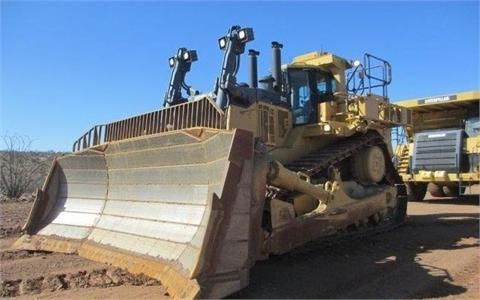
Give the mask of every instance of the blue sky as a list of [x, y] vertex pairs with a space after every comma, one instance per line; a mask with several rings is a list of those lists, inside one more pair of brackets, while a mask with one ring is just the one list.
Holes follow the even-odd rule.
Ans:
[[[36, 150], [70, 150], [74, 140], [94, 125], [157, 109], [162, 105], [170, 74], [167, 60], [179, 47], [196, 48], [199, 58], [187, 76], [187, 82], [203, 92], [211, 91], [220, 70], [222, 54], [217, 45], [217, 39], [223, 35], [231, 25], [237, 24], [254, 28], [256, 39], [247, 46], [261, 52], [259, 59], [259, 73], [265, 75], [270, 71], [270, 42], [275, 40], [284, 44], [282, 62], [287, 63], [296, 55], [315, 50], [329, 51], [349, 59], [361, 58], [366, 51], [391, 61], [394, 79], [388, 90], [392, 101], [409, 98], [442, 94], [479, 88], [479, 1], [427, 1], [377, 2], [363, 1], [255, 2], [251, 1], [231, 2], [14, 2], [1, 1], [1, 117], [0, 134], [17, 134], [27, 136], [34, 141], [31, 147]], [[239, 76], [240, 81], [246, 81], [247, 59], [244, 55]]]

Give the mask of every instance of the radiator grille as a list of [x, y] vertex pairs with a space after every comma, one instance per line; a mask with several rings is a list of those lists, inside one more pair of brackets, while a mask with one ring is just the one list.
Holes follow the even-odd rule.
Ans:
[[460, 159], [462, 147], [462, 130], [449, 130], [447, 131], [434, 131], [418, 133], [415, 135], [414, 144], [414, 150], [412, 164], [412, 168], [414, 172], [421, 170], [432, 171], [443, 170], [451, 172], [460, 172]]

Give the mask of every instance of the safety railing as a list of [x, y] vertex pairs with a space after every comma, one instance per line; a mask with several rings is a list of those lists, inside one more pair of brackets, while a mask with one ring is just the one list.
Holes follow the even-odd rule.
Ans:
[[202, 127], [220, 129], [225, 128], [224, 113], [210, 98], [206, 97], [199, 100], [188, 102], [151, 112], [103, 125], [96, 125], [74, 142], [72, 149], [73, 152], [81, 150], [108, 142], [117, 141], [131, 138], [159, 133], [196, 127]]
[[388, 86], [391, 82], [392, 78], [392, 72], [390, 62], [370, 54], [366, 53], [364, 55], [364, 60], [363, 64], [356, 64], [354, 69], [347, 74], [347, 90], [354, 95], [360, 94], [362, 96], [365, 92], [371, 94], [375, 89], [380, 88], [382, 92], [382, 96], [386, 99], [388, 99]]
[[98, 145], [104, 143], [105, 139], [105, 131], [106, 125], [96, 125], [75, 141], [73, 145], [72, 150], [73, 152], [88, 148], [92, 146]]

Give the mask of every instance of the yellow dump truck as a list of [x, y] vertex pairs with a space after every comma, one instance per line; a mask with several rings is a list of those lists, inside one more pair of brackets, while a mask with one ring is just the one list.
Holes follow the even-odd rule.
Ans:
[[412, 110], [413, 126], [408, 126], [406, 132], [406, 142], [397, 145], [396, 150], [398, 171], [403, 180], [407, 185], [409, 199], [413, 201], [422, 201], [427, 190], [435, 197], [456, 196], [465, 192], [470, 193], [479, 193], [478, 186], [480, 178], [480, 167], [479, 163], [480, 151], [480, 130], [479, 107], [480, 91], [470, 91], [452, 94], [421, 98], [397, 102], [397, 104]]
[[182, 48], [169, 61], [172, 74], [162, 109], [109, 123], [95, 126], [74, 142], [73, 153], [56, 159], [42, 189], [38, 192], [23, 235], [15, 244], [15, 248], [75, 253], [93, 260], [104, 262], [159, 279], [171, 295], [177, 298], [224, 297], [245, 287], [249, 281], [249, 271], [256, 261], [274, 254], [281, 254], [310, 241], [335, 238], [389, 229], [403, 221], [406, 213], [406, 191], [393, 165], [390, 141], [390, 129], [408, 124], [406, 109], [388, 102], [387, 89], [391, 79], [391, 68], [388, 62], [367, 53], [363, 62], [347, 60], [328, 52], [312, 52], [295, 57], [291, 63], [281, 65], [281, 44], [272, 41], [272, 74], [257, 80], [257, 51], [249, 50], [250, 76], [248, 84], [237, 83], [236, 76], [241, 56], [247, 43], [253, 39], [253, 29], [234, 26], [217, 41], [223, 52], [223, 63], [213, 91], [202, 95], [185, 83], [186, 74], [197, 57], [196, 51]]

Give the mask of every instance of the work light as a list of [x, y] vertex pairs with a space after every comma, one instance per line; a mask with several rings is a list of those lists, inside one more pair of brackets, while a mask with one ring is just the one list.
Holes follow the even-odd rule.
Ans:
[[220, 49], [224, 49], [226, 46], [226, 39], [227, 38], [223, 37], [218, 40], [219, 46]]
[[250, 28], [244, 28], [238, 31], [238, 38], [244, 43], [251, 41], [254, 39], [253, 32], [254, 31]]
[[174, 57], [170, 57], [168, 61], [169, 62], [169, 66], [172, 67], [174, 66], [175, 62], [175, 61]]
[[239, 35], [238, 33], [240, 39], [242, 40], [245, 39], [246, 35], [245, 30], [243, 30], [239, 31]]

